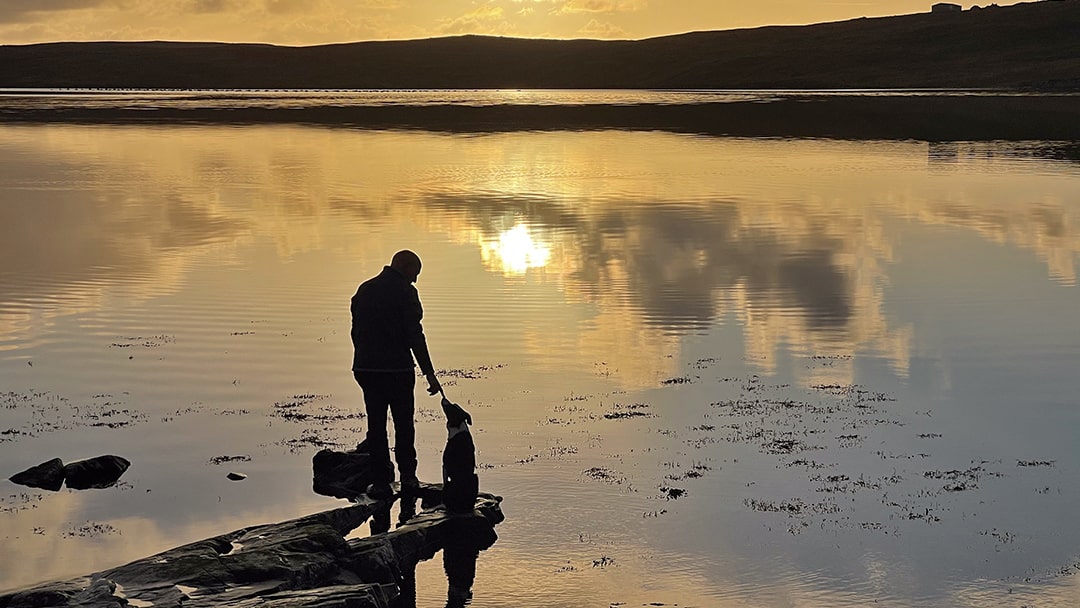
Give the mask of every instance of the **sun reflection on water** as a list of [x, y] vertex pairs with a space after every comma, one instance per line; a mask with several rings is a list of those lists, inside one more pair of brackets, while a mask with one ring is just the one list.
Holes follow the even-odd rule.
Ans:
[[551, 259], [551, 249], [549, 245], [535, 237], [529, 225], [517, 222], [513, 227], [498, 234], [496, 238], [481, 239], [480, 243], [482, 259], [486, 268], [500, 271], [505, 275], [521, 275], [534, 268], [541, 268], [547, 265]]

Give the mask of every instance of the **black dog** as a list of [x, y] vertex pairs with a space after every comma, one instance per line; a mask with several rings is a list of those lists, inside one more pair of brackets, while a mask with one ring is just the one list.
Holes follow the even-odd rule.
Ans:
[[449, 513], [467, 513], [473, 511], [478, 492], [478, 478], [476, 471], [475, 446], [469, 428], [471, 417], [465, 410], [443, 396], [441, 404], [447, 419], [448, 440], [443, 456], [443, 503]]

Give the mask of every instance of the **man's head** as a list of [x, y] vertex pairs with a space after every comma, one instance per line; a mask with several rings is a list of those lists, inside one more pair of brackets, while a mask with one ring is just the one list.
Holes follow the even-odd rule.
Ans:
[[404, 276], [412, 283], [416, 282], [422, 266], [419, 256], [410, 250], [402, 250], [394, 254], [390, 266], [399, 272]]

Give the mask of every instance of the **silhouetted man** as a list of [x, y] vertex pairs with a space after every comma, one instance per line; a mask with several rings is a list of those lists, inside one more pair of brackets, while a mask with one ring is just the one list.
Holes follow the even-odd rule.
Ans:
[[423, 313], [417, 290], [413, 285], [421, 270], [421, 260], [414, 252], [404, 250], [396, 253], [379, 275], [361, 284], [351, 301], [352, 328], [351, 335], [354, 348], [353, 370], [355, 378], [363, 391], [367, 420], [367, 445], [372, 457], [373, 482], [366, 491], [368, 495], [376, 499], [390, 497], [393, 468], [390, 461], [387, 433], [387, 411], [393, 417], [395, 432], [395, 454], [403, 490], [417, 488], [414, 416], [414, 388], [415, 384], [414, 359], [428, 380], [428, 394], [434, 395], [442, 390], [431, 361], [421, 323]]

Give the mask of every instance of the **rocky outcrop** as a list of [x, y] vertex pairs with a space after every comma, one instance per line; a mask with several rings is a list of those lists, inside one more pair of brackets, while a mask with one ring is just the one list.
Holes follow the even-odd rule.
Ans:
[[8, 480], [20, 485], [53, 491], [58, 491], [65, 482], [68, 488], [79, 490], [110, 487], [116, 483], [130, 465], [129, 461], [121, 457], [113, 455], [105, 455], [64, 465], [60, 458], [55, 458], [14, 475]]
[[394, 498], [378, 501], [363, 497], [357, 504], [280, 523], [251, 527], [206, 539], [89, 576], [0, 595], [0, 608], [153, 606], [157, 608], [239, 607], [388, 608], [409, 586], [417, 562], [430, 558], [443, 547], [469, 545], [475, 554], [495, 541], [494, 526], [503, 520], [500, 497], [481, 493], [471, 514], [449, 516], [438, 502], [441, 486], [422, 484], [420, 493], [427, 508], [392, 531], [347, 541], [344, 537], [375, 514], [388, 514]]
[[[366, 451], [366, 440], [359, 444], [355, 450], [348, 452], [340, 452], [328, 449], [321, 450], [312, 458], [313, 474], [313, 491], [321, 495], [350, 499], [354, 499], [364, 494], [365, 490], [374, 479], [370, 471], [371, 457]], [[393, 468], [391, 464], [389, 476], [393, 477]]]

